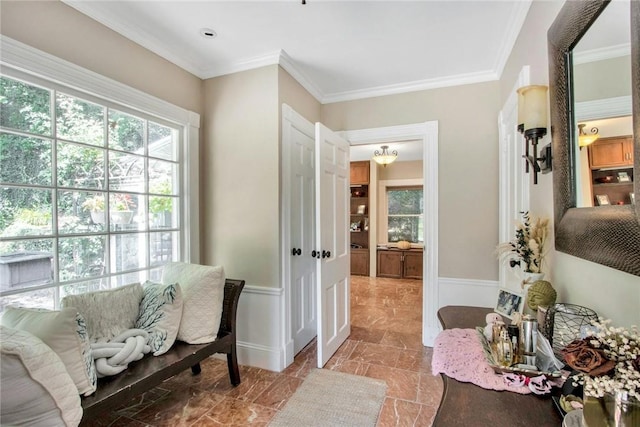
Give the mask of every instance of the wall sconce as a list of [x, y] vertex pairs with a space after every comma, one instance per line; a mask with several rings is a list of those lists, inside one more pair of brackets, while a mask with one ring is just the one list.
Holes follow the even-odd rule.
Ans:
[[578, 124], [579, 132], [579, 147], [581, 148], [589, 145], [596, 141], [599, 137], [599, 131], [597, 127], [592, 127], [589, 133], [584, 133], [584, 128], [587, 124]]
[[[537, 184], [537, 172], [548, 173], [551, 169], [551, 145], [549, 144], [542, 149], [538, 158], [537, 146], [538, 142], [547, 132], [547, 112], [548, 108], [547, 95], [548, 87], [541, 85], [532, 85], [524, 87], [518, 89], [518, 131], [524, 134], [525, 142], [525, 153], [523, 157], [526, 159], [526, 172], [529, 173], [529, 166], [532, 166], [534, 178], [534, 184]], [[533, 152], [530, 155], [530, 144]]]
[[373, 160], [377, 163], [383, 165], [384, 168], [386, 165], [391, 163], [396, 160], [398, 154], [396, 150], [389, 152], [388, 149], [389, 147], [386, 145], [381, 146], [381, 151], [376, 150], [374, 153]]

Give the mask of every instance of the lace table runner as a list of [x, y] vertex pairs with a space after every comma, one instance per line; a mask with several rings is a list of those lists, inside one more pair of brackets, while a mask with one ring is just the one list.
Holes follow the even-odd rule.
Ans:
[[494, 372], [487, 362], [482, 345], [479, 339], [478, 332], [474, 329], [446, 329], [435, 338], [432, 361], [432, 371], [434, 376], [441, 373], [462, 382], [469, 382], [486, 389], [501, 391], [506, 390], [522, 394], [528, 394], [532, 391], [525, 385], [520, 386], [508, 385], [504, 380], [503, 376]]

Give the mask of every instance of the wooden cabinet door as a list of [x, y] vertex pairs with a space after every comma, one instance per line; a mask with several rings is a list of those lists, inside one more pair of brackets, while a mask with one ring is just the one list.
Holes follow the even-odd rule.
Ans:
[[402, 251], [386, 250], [381, 250], [377, 252], [377, 277], [402, 278], [403, 269], [402, 258]]
[[409, 279], [422, 279], [423, 275], [423, 251], [405, 251], [404, 254], [404, 266], [403, 277]]
[[358, 275], [369, 276], [369, 253], [368, 249], [351, 249], [351, 275]]
[[633, 158], [632, 141], [631, 137], [620, 137], [602, 138], [589, 146], [589, 156], [591, 168], [597, 168], [623, 166], [633, 164]]
[[369, 184], [370, 161], [359, 161], [357, 162], [351, 162], [350, 167], [350, 185]]

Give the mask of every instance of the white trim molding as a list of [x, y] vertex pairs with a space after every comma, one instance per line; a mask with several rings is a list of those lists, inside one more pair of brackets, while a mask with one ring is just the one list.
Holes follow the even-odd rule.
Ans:
[[576, 65], [620, 57], [629, 56], [631, 53], [631, 47], [630, 43], [623, 43], [615, 46], [611, 46], [573, 53], [573, 64]]
[[624, 96], [600, 99], [591, 101], [576, 102], [575, 109], [575, 118], [576, 122], [588, 120], [616, 118], [614, 117], [628, 116], [632, 114], [632, 97], [630, 96]]
[[340, 134], [353, 145], [370, 144], [385, 142], [396, 142], [414, 140], [423, 141], [423, 171], [424, 215], [425, 219], [424, 224], [423, 303], [423, 345], [432, 346], [435, 339], [440, 330], [437, 317], [439, 288], [438, 281], [438, 194], [439, 190], [438, 175], [438, 121], [430, 121], [425, 123], [347, 131]]
[[236, 325], [237, 331], [238, 360], [240, 364], [257, 367], [273, 371], [280, 372], [286, 367], [284, 347], [281, 343], [281, 336], [284, 329], [283, 319], [280, 315], [284, 310], [284, 290], [279, 288], [251, 285], [245, 285], [239, 300]]

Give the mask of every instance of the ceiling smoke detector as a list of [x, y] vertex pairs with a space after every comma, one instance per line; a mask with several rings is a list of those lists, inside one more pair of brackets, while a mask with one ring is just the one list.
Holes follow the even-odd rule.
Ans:
[[212, 29], [208, 28], [204, 28], [200, 29], [200, 35], [205, 38], [210, 38], [212, 39], [217, 37], [217, 33]]

